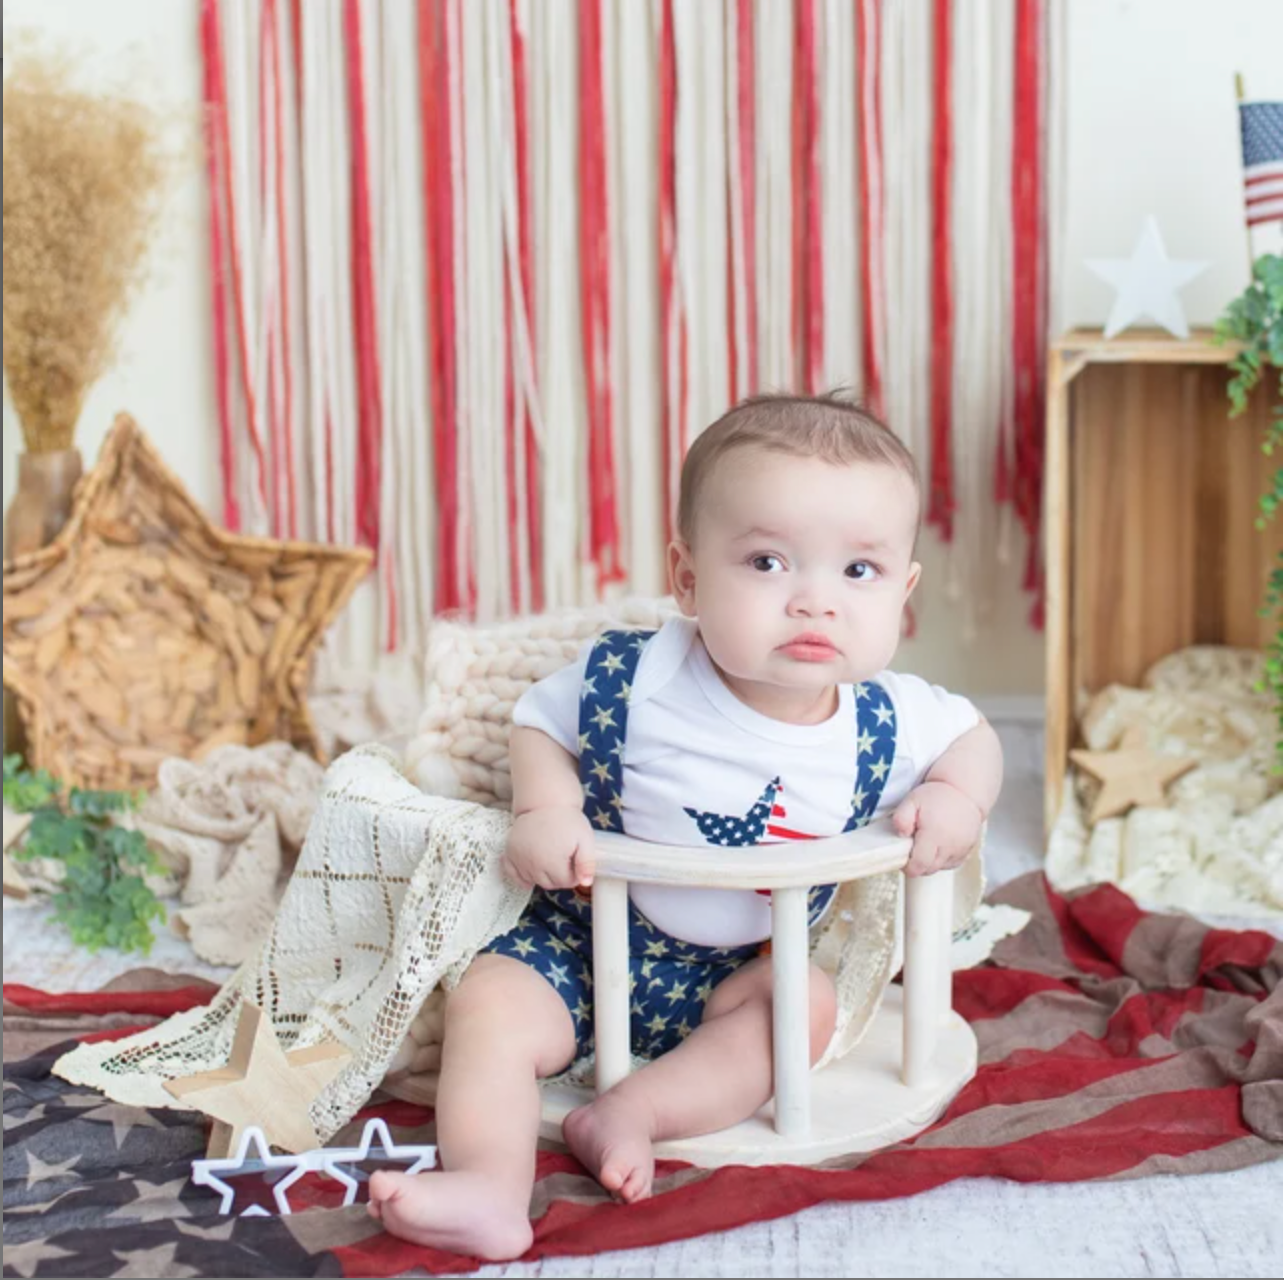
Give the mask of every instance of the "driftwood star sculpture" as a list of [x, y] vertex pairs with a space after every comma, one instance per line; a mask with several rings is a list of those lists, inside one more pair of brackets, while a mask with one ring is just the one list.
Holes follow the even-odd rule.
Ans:
[[169, 1081], [163, 1086], [172, 1096], [215, 1120], [206, 1156], [216, 1159], [228, 1158], [241, 1144], [246, 1128], [260, 1128], [268, 1143], [295, 1154], [321, 1145], [309, 1114], [310, 1104], [349, 1062], [351, 1054], [335, 1042], [287, 1052], [282, 1050], [269, 1018], [256, 1006], [247, 1002], [242, 1006], [228, 1063], [222, 1068]]
[[29, 760], [72, 786], [130, 789], [150, 784], [166, 756], [198, 757], [215, 745], [285, 739], [322, 758], [305, 693], [313, 652], [371, 563], [369, 551], [229, 534], [213, 525], [130, 417], [120, 414], [105, 442], [96, 468], [80, 483], [68, 522], [52, 544], [3, 565], [3, 683], [15, 693], [27, 730]]
[[1145, 732], [1134, 727], [1125, 732], [1117, 748], [1109, 751], [1072, 750], [1069, 757], [1080, 768], [1103, 784], [1088, 816], [1089, 823], [1094, 824], [1105, 818], [1120, 815], [1135, 806], [1162, 806], [1166, 805], [1165, 786], [1195, 767], [1196, 760], [1159, 754], [1145, 747]]

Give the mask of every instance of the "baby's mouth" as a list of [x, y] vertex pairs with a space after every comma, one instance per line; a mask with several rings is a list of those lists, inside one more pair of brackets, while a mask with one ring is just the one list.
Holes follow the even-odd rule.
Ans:
[[818, 633], [802, 633], [779, 647], [778, 651], [796, 660], [806, 662], [828, 662], [840, 657], [839, 651], [827, 637]]

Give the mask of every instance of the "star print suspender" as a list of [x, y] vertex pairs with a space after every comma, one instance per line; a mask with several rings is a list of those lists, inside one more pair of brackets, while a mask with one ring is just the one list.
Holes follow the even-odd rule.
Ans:
[[[641, 652], [655, 631], [615, 630], [601, 634], [591, 650], [580, 696], [579, 723], [579, 774], [584, 796], [584, 813], [596, 829], [622, 832], [623, 746], [626, 740], [630, 693]], [[856, 780], [850, 815], [843, 830], [852, 831], [867, 824], [876, 812], [894, 758], [897, 732], [895, 709], [888, 692], [875, 680], [854, 685], [857, 728]]]
[[857, 779], [852, 801], [852, 812], [843, 830], [850, 831], [864, 826], [871, 820], [878, 806], [895, 754], [897, 724], [894, 706], [887, 691], [876, 681], [868, 681], [854, 686], [857, 727]]
[[623, 832], [621, 817], [623, 782], [623, 746], [626, 736], [630, 694], [640, 654], [655, 631], [614, 630], [599, 636], [591, 651], [580, 696], [579, 723], [579, 774], [584, 796], [584, 813], [596, 830]]

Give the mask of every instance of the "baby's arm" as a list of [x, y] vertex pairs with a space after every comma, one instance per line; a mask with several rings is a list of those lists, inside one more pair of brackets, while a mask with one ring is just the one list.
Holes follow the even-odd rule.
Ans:
[[514, 821], [508, 837], [502, 868], [511, 879], [527, 887], [562, 888], [591, 884], [594, 871], [594, 834], [582, 811], [583, 796], [575, 758], [539, 728], [515, 726], [510, 737], [510, 764], [512, 780]]
[[963, 862], [980, 837], [981, 828], [996, 800], [1002, 783], [1003, 761], [998, 736], [984, 718], [974, 728], [961, 735], [933, 764], [922, 783], [908, 795], [892, 816], [897, 832], [915, 839], [907, 871], [912, 876], [955, 867]]

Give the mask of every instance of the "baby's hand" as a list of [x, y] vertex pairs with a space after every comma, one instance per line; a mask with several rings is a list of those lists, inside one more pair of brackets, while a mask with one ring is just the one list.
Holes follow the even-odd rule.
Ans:
[[557, 889], [591, 885], [595, 867], [593, 830], [581, 810], [567, 806], [553, 806], [527, 811], [515, 819], [509, 833], [501, 866], [506, 876], [523, 887]]
[[924, 875], [958, 866], [964, 861], [979, 839], [984, 819], [980, 806], [957, 788], [945, 782], [928, 781], [911, 792], [894, 812], [892, 822], [899, 835], [913, 837], [913, 845], [906, 872], [910, 876]]

